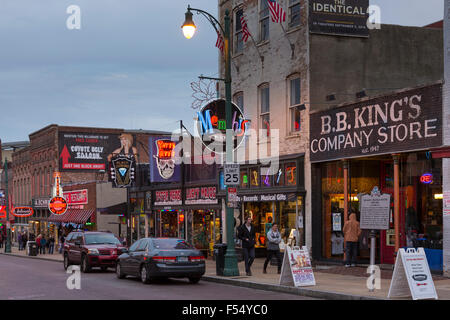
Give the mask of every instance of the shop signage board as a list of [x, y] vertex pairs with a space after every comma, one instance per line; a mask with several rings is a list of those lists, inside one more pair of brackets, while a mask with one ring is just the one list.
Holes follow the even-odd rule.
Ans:
[[390, 200], [390, 194], [381, 194], [378, 187], [374, 187], [370, 195], [366, 194], [360, 196], [360, 211], [361, 215], [360, 222], [360, 228], [370, 230], [389, 230]]
[[[196, 124], [195, 128], [198, 136], [202, 138], [203, 145], [211, 151], [221, 154], [225, 153], [226, 131], [227, 127], [226, 118], [226, 104], [225, 99], [215, 99], [208, 102], [197, 113]], [[232, 122], [230, 127], [232, 131], [233, 147], [234, 149], [238, 148], [244, 139], [250, 124], [249, 120], [246, 120], [243, 113], [235, 103], [231, 101]]]
[[64, 214], [67, 210], [68, 206], [67, 202], [64, 198], [64, 197], [57, 196], [50, 199], [48, 207], [51, 212], [56, 215], [60, 215]]
[[408, 248], [405, 252], [405, 249], [401, 248], [398, 253], [390, 286], [388, 294], [388, 298], [412, 296], [413, 300], [426, 299], [438, 299], [438, 298], [434, 284], [427, 261], [425, 252], [423, 248]]
[[354, 104], [346, 105], [325, 111], [311, 113], [310, 138], [311, 162], [329, 161], [347, 158], [362, 157], [400, 152], [429, 149], [442, 146], [442, 84], [433, 85], [399, 92], [390, 95], [362, 101]]
[[110, 167], [110, 176], [113, 183], [113, 187], [118, 188], [125, 188], [130, 187], [133, 183], [135, 178], [136, 164], [134, 155], [130, 154], [126, 156], [124, 155], [116, 155], [112, 157], [109, 165]]
[[240, 166], [239, 164], [231, 163], [225, 163], [224, 166], [224, 184], [228, 186], [235, 185], [240, 185]]
[[178, 205], [182, 205], [182, 194], [181, 189], [174, 189], [172, 190], [163, 190], [155, 191], [155, 200], [154, 205], [157, 206], [167, 206]]
[[345, 36], [369, 37], [369, 31], [367, 25], [367, 21], [369, 17], [368, 11], [369, 5], [369, 0], [345, 0], [341, 1], [331, 0], [310, 0], [309, 16], [310, 26], [310, 32], [314, 33]]
[[67, 202], [69, 206], [82, 205], [88, 204], [88, 191], [87, 189], [83, 189], [81, 190], [75, 190], [67, 191], [63, 192], [63, 195]]
[[175, 153], [176, 141], [172, 141], [170, 136], [153, 136], [149, 137], [150, 173], [150, 182], [180, 182], [181, 172], [180, 165], [175, 163]]
[[279, 285], [294, 285], [295, 287], [306, 286], [315, 286], [316, 284], [314, 274], [312, 268], [308, 250], [306, 246], [301, 247], [303, 248], [286, 246], [285, 249], [282, 267]]
[[78, 171], [107, 170], [107, 163], [110, 162], [113, 155], [137, 154], [137, 150], [134, 144], [135, 139], [132, 134], [124, 133], [120, 134], [71, 132], [59, 132], [59, 148], [60, 156], [59, 167], [61, 171]]
[[185, 204], [187, 205], [206, 204], [217, 204], [218, 200], [216, 196], [216, 187], [214, 186], [211, 186], [207, 187], [201, 187], [187, 188], [185, 192]]
[[16, 217], [29, 217], [33, 215], [34, 213], [34, 212], [33, 208], [29, 207], [15, 207], [12, 212], [12, 214]]
[[281, 193], [274, 193], [270, 194], [252, 195], [245, 195], [237, 196], [237, 201], [240, 202], [250, 202], [271, 201], [288, 201], [289, 197], [289, 194]]
[[49, 198], [37, 198], [33, 199], [33, 207], [36, 208], [48, 208], [48, 204], [50, 200]]

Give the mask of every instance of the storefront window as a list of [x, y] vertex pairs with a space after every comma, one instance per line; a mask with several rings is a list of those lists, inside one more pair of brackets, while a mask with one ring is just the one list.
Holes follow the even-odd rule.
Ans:
[[243, 188], [248, 188], [249, 182], [248, 171], [246, 170], [241, 170], [240, 173], [240, 187]]
[[251, 187], [259, 187], [259, 175], [258, 168], [251, 168], [250, 171], [250, 182]]
[[296, 177], [297, 175], [296, 164], [295, 162], [292, 162], [285, 164], [285, 181], [287, 186], [293, 186], [297, 184]]
[[220, 241], [220, 217], [216, 215], [214, 210], [193, 210], [192, 242], [195, 248], [201, 250], [207, 255], [211, 255], [213, 252], [213, 248], [214, 244]]
[[273, 177], [273, 185], [276, 186], [283, 186], [284, 184], [285, 176], [284, 172], [284, 168], [281, 164], [280, 167], [277, 172]]
[[249, 202], [245, 204], [245, 211], [244, 222], [246, 217], [251, 217], [255, 228], [256, 236], [256, 247], [266, 247], [266, 228], [267, 232], [271, 226], [273, 222], [274, 217], [273, 212], [273, 202]]
[[264, 187], [271, 187], [272, 185], [272, 175], [270, 175], [270, 168], [261, 168], [261, 185]]

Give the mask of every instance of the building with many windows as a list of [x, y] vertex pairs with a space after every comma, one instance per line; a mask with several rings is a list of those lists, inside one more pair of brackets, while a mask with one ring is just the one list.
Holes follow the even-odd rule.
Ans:
[[[442, 47], [443, 39], [442, 29], [430, 27], [411, 27], [392, 25], [381, 25], [379, 29], [368, 30], [366, 23], [368, 15], [364, 13], [357, 16], [336, 18], [333, 25], [325, 25], [315, 3], [328, 3], [328, 0], [279, 0], [270, 2], [266, 0], [218, 0], [220, 22], [224, 18], [226, 9], [230, 12], [232, 22], [231, 59], [233, 100], [242, 108], [246, 119], [251, 123], [250, 128], [255, 130], [266, 129], [266, 137], [262, 136], [258, 142], [258, 153], [250, 142], [245, 145], [247, 159], [241, 161], [243, 170], [240, 178], [248, 177], [247, 185], [238, 190], [241, 200], [241, 207], [235, 210], [235, 218], [241, 222], [246, 215], [252, 216], [257, 225], [262, 226], [269, 222], [269, 217], [282, 224], [281, 228], [286, 230], [285, 238], [295, 231], [297, 243], [309, 246], [315, 259], [327, 259], [322, 254], [322, 249], [313, 243], [312, 232], [321, 232], [320, 227], [314, 227], [312, 215], [321, 214], [313, 210], [311, 196], [314, 192], [312, 182], [316, 178], [311, 172], [309, 143], [310, 113], [331, 108], [345, 102], [352, 102], [405, 88], [434, 83], [442, 79], [443, 61]], [[286, 201], [278, 204], [277, 193], [281, 193], [278, 177], [291, 175], [292, 166], [283, 164], [269, 177], [256, 165], [252, 168], [250, 161], [277, 155], [263, 152], [265, 138], [270, 146], [273, 142], [269, 131], [278, 130], [280, 163], [296, 163], [298, 186], [288, 192]], [[335, 21], [348, 19], [356, 29], [344, 28]], [[219, 73], [224, 76], [224, 58], [219, 52]], [[274, 2], [279, 4], [284, 12], [279, 18], [274, 15], [281, 10], [270, 7]], [[224, 97], [224, 86], [220, 83], [220, 93]], [[284, 220], [285, 214], [293, 216]], [[252, 34], [246, 39], [246, 32]], [[261, 226], [259, 233], [265, 232]]]

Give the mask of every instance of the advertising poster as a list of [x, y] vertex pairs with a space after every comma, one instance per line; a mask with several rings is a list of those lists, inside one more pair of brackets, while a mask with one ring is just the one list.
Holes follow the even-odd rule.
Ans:
[[59, 166], [61, 171], [77, 171], [108, 170], [108, 163], [112, 160], [113, 156], [133, 154], [137, 159], [137, 149], [135, 146], [135, 140], [133, 135], [128, 133], [116, 134], [90, 133], [70, 132], [59, 132]]
[[292, 284], [296, 287], [303, 286], [313, 286], [316, 284], [310, 259], [309, 254], [307, 247], [303, 246], [301, 249], [298, 247], [291, 248], [290, 246], [286, 246], [280, 279], [280, 284]]
[[180, 165], [175, 164], [175, 147], [178, 141], [172, 141], [170, 136], [162, 136], [158, 137], [149, 137], [150, 173], [150, 182], [176, 182], [180, 181]]
[[425, 252], [423, 248], [414, 249], [413, 247], [406, 250], [402, 248], [399, 251], [399, 255], [396, 261], [389, 291], [388, 298], [399, 297], [412, 296], [413, 300], [424, 299], [438, 299], [434, 284], [428, 264]]
[[369, 0], [310, 0], [310, 32], [314, 33], [345, 36], [368, 37], [369, 33], [367, 26], [367, 21], [369, 17], [367, 11], [369, 7]]
[[342, 231], [342, 224], [341, 213], [332, 213], [332, 222], [333, 222], [332, 226], [333, 231]]

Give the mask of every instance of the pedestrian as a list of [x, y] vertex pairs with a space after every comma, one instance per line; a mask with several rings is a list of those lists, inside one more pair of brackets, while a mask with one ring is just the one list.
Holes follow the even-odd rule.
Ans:
[[274, 222], [271, 228], [266, 235], [268, 241], [267, 246], [267, 255], [266, 259], [264, 263], [263, 273], [267, 273], [267, 266], [268, 264], [271, 260], [274, 255], [277, 259], [278, 265], [278, 274], [282, 273], [281, 272], [282, 260], [279, 245], [281, 241], [281, 235], [279, 231], [278, 230], [278, 224]]
[[18, 237], [17, 235], [18, 243], [18, 250], [21, 251], [22, 249], [23, 244], [22, 241], [23, 241], [22, 238], [22, 233], [20, 232], [18, 232]]
[[45, 235], [43, 236], [42, 237], [40, 241], [40, 251], [41, 249], [40, 253], [42, 254], [45, 254], [46, 249], [47, 241], [45, 237]]
[[59, 253], [62, 254], [63, 246], [64, 246], [65, 238], [64, 233], [62, 233], [60, 237], [59, 249]]
[[0, 248], [3, 248], [3, 242], [4, 240], [2, 232], [0, 232]]
[[39, 234], [36, 239], [37, 249], [37, 253], [38, 255], [41, 251], [41, 240], [42, 236], [43, 235]]
[[246, 272], [247, 276], [252, 276], [251, 270], [251, 266], [255, 258], [255, 242], [256, 244], [255, 235], [255, 230], [252, 224], [252, 218], [247, 216], [246, 222], [240, 226], [238, 233], [238, 238], [242, 241], [242, 245]]
[[356, 218], [356, 213], [352, 212], [349, 217], [349, 220], [345, 222], [343, 229], [344, 235], [344, 240], [346, 244], [346, 262], [345, 267], [356, 266], [358, 247], [359, 236], [361, 235], [360, 225]]
[[27, 249], [27, 245], [28, 239], [27, 234], [24, 232], [22, 236], [22, 250], [26, 250]]
[[49, 254], [53, 254], [54, 252], [54, 247], [55, 241], [54, 236], [50, 236], [49, 240], [48, 241], [48, 252]]

